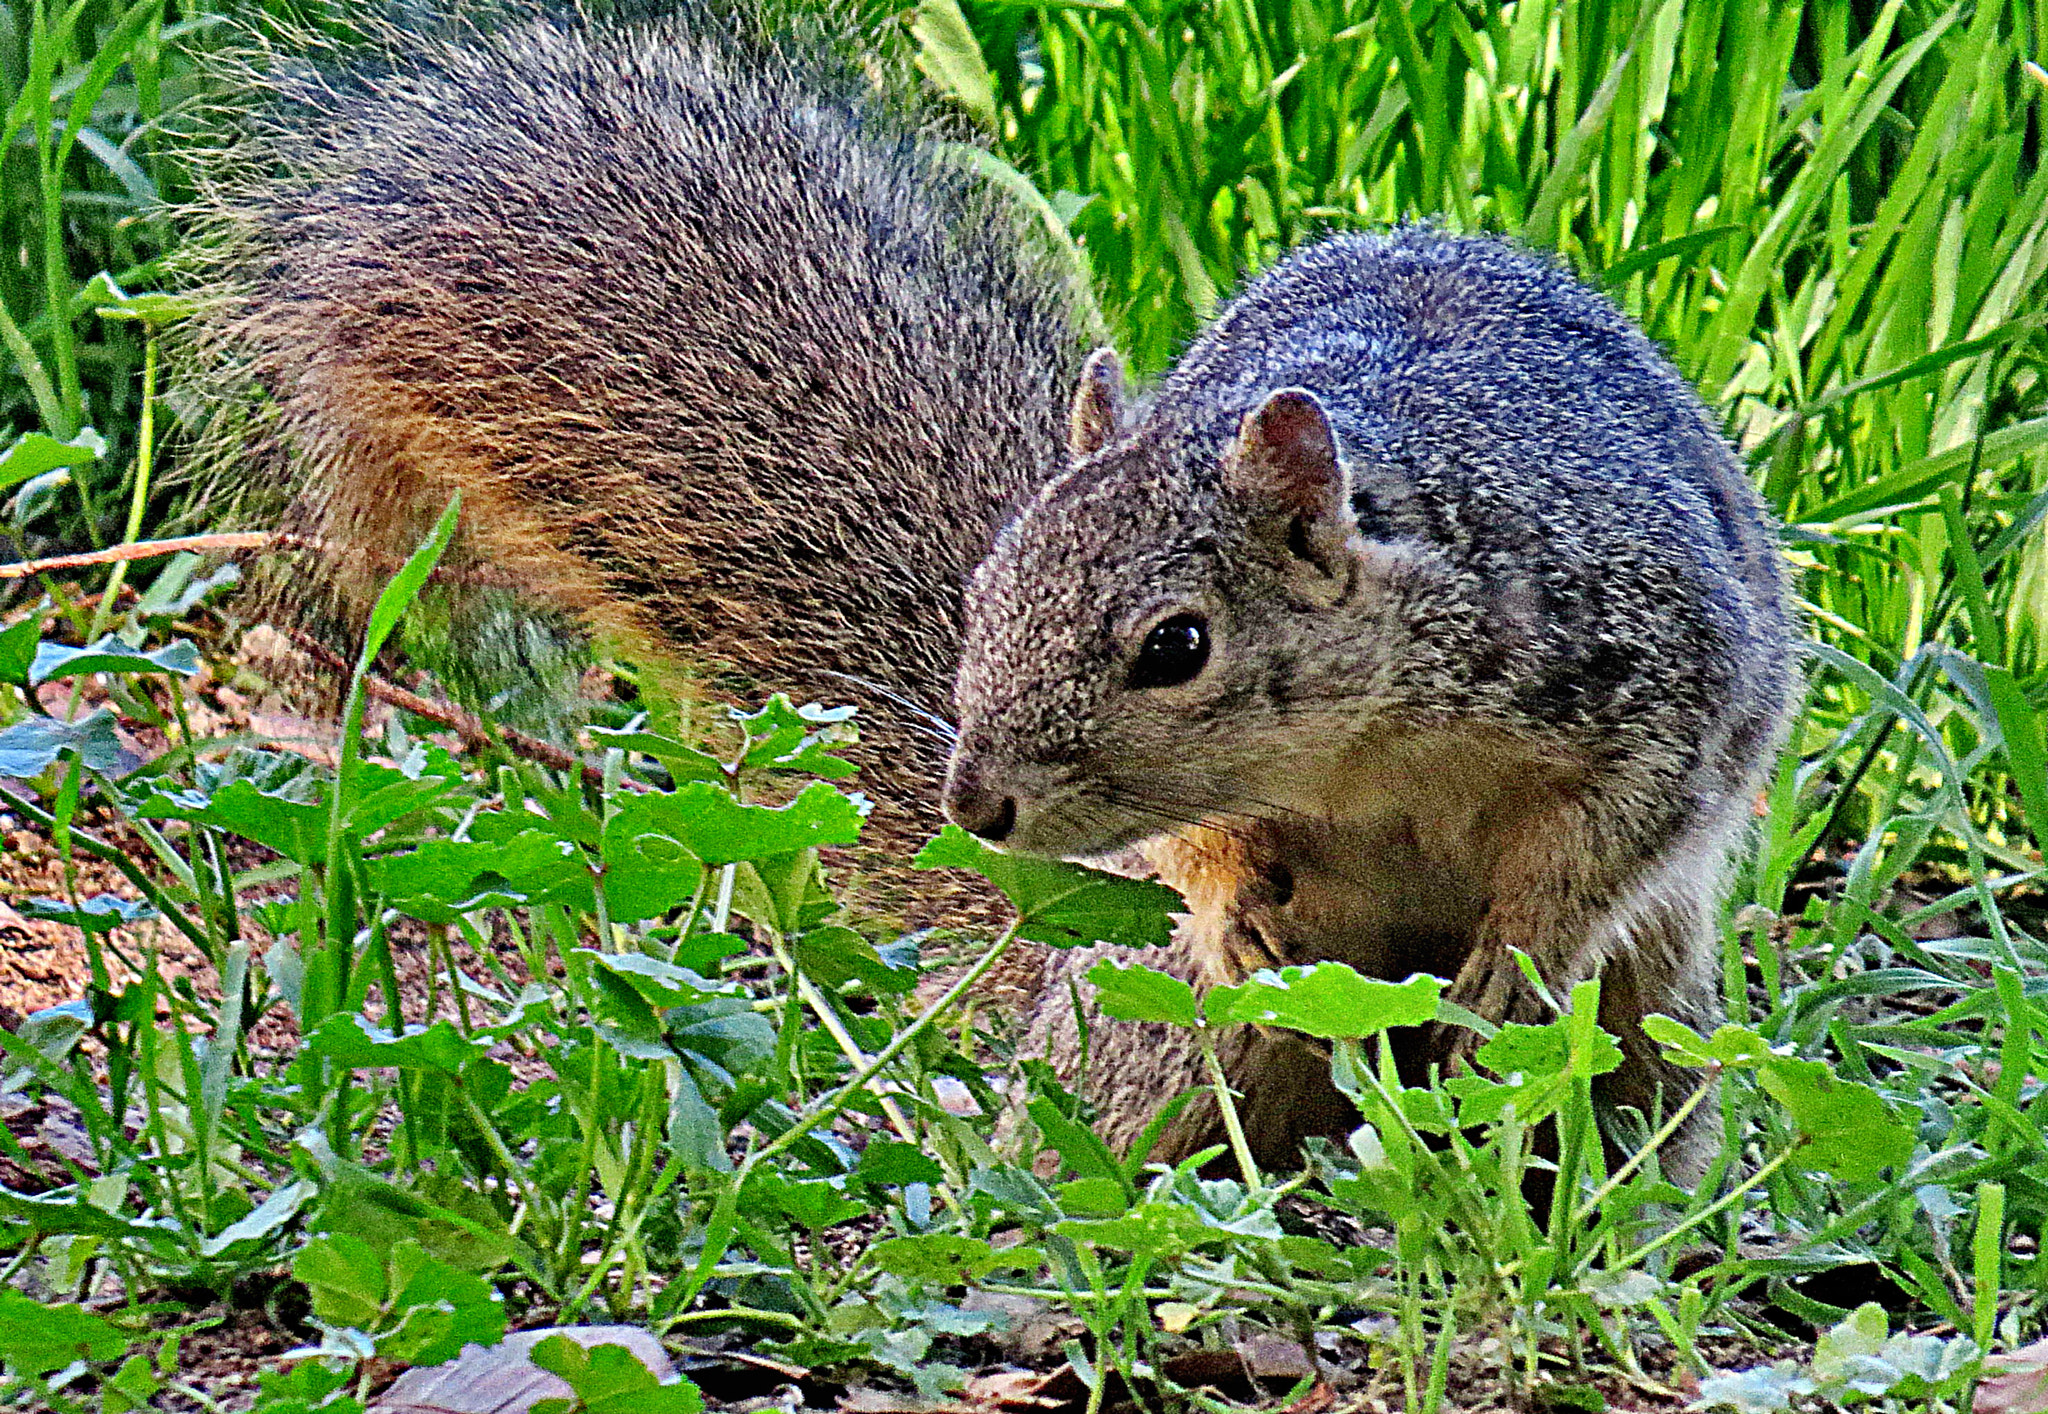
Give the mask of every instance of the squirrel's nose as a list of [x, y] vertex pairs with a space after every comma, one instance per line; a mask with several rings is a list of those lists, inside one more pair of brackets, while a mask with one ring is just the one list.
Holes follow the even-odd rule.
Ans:
[[989, 842], [999, 842], [1011, 835], [1016, 823], [1016, 803], [1013, 797], [1003, 796], [993, 813], [975, 821], [963, 821], [963, 828]]
[[1013, 832], [1017, 819], [1017, 804], [1014, 797], [987, 789], [972, 773], [959, 773], [948, 783], [944, 800], [945, 813], [961, 828], [990, 843], [1000, 843]]

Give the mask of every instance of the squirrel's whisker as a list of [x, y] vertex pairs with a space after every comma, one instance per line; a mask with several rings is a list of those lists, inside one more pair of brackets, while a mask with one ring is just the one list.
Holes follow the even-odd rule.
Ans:
[[830, 669], [822, 671], [822, 675], [844, 681], [873, 693], [895, 704], [910, 718], [910, 725], [951, 747], [957, 740], [957, 729], [953, 723], [924, 707], [905, 694], [873, 679], [850, 673]]

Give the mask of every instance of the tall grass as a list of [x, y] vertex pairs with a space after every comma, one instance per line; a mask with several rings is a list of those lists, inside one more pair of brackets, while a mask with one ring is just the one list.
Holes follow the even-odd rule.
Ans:
[[[1805, 733], [1810, 843], [1879, 833], [1893, 815], [1955, 806], [1950, 857], [1983, 853], [2016, 868], [2048, 822], [2039, 743], [2048, 596], [2048, 386], [2048, 174], [2041, 167], [2048, 5], [1648, 0], [1522, 0], [1522, 4], [1117, 0], [1026, 6], [962, 0], [976, 53], [945, 45], [952, 0], [928, 0], [919, 15], [928, 68], [984, 113], [1004, 154], [1037, 182], [1087, 259], [1123, 346], [1142, 369], [1159, 371], [1232, 285], [1314, 231], [1423, 219], [1503, 233], [1557, 252], [1643, 323], [1725, 415], [1767, 495], [1789, 524], [1817, 637], [1880, 675], [1822, 670]], [[1944, 773], [1934, 745], [1895, 726], [1907, 701], [1924, 710], [1965, 780]], [[1757, 893], [1783, 892], [1782, 863]]]
[[0, 14], [0, 323], [0, 443], [31, 429], [68, 441], [90, 427], [109, 440], [108, 455], [73, 472], [73, 495], [52, 499], [31, 524], [16, 524], [31, 546], [96, 544], [116, 533], [120, 490], [136, 446], [145, 334], [134, 322], [97, 320], [91, 312], [107, 291], [92, 278], [105, 271], [121, 288], [145, 288], [159, 281], [158, 261], [177, 239], [167, 208], [180, 195], [183, 164], [159, 130], [164, 117], [193, 96], [196, 79], [185, 47], [215, 26], [218, 17], [166, 0], [7, 0]]

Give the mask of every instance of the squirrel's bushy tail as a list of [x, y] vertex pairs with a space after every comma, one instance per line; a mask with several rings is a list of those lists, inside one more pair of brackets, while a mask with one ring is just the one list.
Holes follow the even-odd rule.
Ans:
[[621, 24], [532, 15], [495, 32], [422, 39], [385, 30], [373, 62], [269, 66], [240, 143], [218, 164], [201, 204], [210, 295], [197, 331], [212, 360], [259, 390], [246, 441], [292, 488], [294, 529], [325, 547], [316, 571], [344, 607], [382, 584], [456, 490], [466, 499], [456, 574], [503, 578], [613, 635], [750, 673], [765, 685], [849, 697], [844, 673], [933, 710], [944, 706], [955, 658], [959, 589], [1012, 504], [1062, 460], [1064, 398], [1079, 356], [1068, 279], [1033, 246], [1013, 213], [946, 155], [925, 124], [818, 40], [771, 33], [756, 16], [708, 13]]

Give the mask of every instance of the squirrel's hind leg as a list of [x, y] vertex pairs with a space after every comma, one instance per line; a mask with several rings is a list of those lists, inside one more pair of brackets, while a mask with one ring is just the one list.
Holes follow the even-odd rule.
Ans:
[[[1596, 975], [1601, 979], [1599, 1020], [1622, 1050], [1622, 1065], [1596, 1080], [1595, 1097], [1606, 1120], [1625, 1109], [1637, 1111], [1652, 1129], [1689, 1097], [1702, 1081], [1697, 1071], [1669, 1064], [1641, 1027], [1646, 1015], [1665, 1013], [1695, 1028], [1711, 1030], [1721, 1014], [1717, 965], [1718, 887], [1731, 830], [1718, 825], [1690, 830], [1660, 850], [1642, 851], [1639, 835], [1577, 802], [1569, 802], [1534, 821], [1496, 874], [1494, 898], [1474, 945], [1446, 996], [1491, 1022], [1541, 1024], [1554, 1015], [1512, 954], [1526, 952], [1554, 1001], [1568, 1005], [1570, 989]], [[1711, 1096], [1697, 1107], [1660, 1155], [1666, 1174], [1681, 1182], [1698, 1178], [1713, 1150], [1716, 1110]], [[1471, 1031], [1445, 1026], [1433, 1037], [1432, 1052], [1440, 1062], [1468, 1054], [1479, 1042]], [[1609, 1125], [1610, 1162], [1621, 1158]]]

